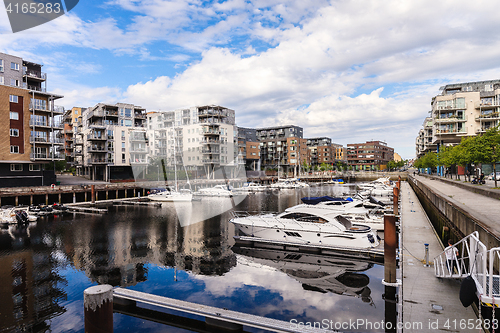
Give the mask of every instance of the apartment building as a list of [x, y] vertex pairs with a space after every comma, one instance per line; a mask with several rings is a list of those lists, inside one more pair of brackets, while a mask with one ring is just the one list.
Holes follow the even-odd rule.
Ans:
[[64, 140], [61, 136], [63, 129], [62, 116], [64, 112], [63, 108], [55, 105], [55, 101], [64, 97], [46, 91], [46, 73], [41, 71], [42, 65], [28, 61], [16, 56], [0, 53], [0, 136], [9, 140], [0, 146], [0, 183], [2, 187], [49, 185], [56, 182], [54, 170], [45, 170], [48, 163], [63, 160], [65, 155], [61, 153]]
[[310, 153], [307, 144], [307, 140], [303, 138], [303, 128], [293, 125], [281, 126], [262, 128], [256, 129], [256, 135], [257, 139], [260, 143], [260, 148], [261, 164], [263, 168], [280, 169], [285, 172], [296, 171], [304, 162], [310, 165]]
[[394, 160], [394, 149], [387, 146], [387, 143], [380, 141], [368, 141], [364, 143], [347, 144], [347, 164], [355, 170], [372, 170], [383, 169], [387, 164], [387, 162]]
[[103, 180], [107, 181], [129, 179], [140, 178], [145, 172], [148, 162], [148, 139], [146, 133], [146, 110], [142, 107], [126, 103], [119, 103], [113, 104], [100, 103], [87, 109], [77, 108], [72, 109], [73, 127], [76, 123], [75, 154], [75, 164], [78, 174], [85, 176], [93, 180]]
[[426, 154], [427, 152], [436, 150], [436, 146], [433, 142], [433, 134], [434, 130], [433, 123], [433, 117], [426, 117], [416, 139], [416, 157], [420, 157]]
[[200, 177], [215, 178], [231, 177], [238, 173], [243, 166], [242, 160], [238, 160], [238, 130], [235, 124], [235, 111], [218, 105], [204, 105], [164, 112], [157, 112], [148, 114], [148, 136], [153, 143], [151, 152], [165, 161], [166, 166], [182, 165], [188, 170], [195, 171]]
[[440, 147], [446, 145], [455, 145], [461, 142], [462, 137], [473, 136], [483, 133], [489, 129], [499, 125], [500, 115], [500, 80], [491, 80], [489, 81], [483, 81], [449, 84], [440, 88], [441, 94], [433, 97], [431, 103], [432, 108], [430, 117], [426, 118], [416, 140], [416, 148], [417, 158], [430, 151], [438, 152]]
[[260, 170], [260, 145], [257, 139], [257, 129], [238, 127], [238, 146], [239, 152], [238, 159], [243, 161], [246, 170], [251, 170], [256, 171]]

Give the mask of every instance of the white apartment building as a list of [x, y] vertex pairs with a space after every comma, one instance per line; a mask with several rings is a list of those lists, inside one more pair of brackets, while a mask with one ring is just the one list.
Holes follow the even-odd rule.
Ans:
[[131, 179], [140, 177], [147, 167], [148, 161], [148, 140], [146, 134], [146, 113], [144, 108], [125, 103], [108, 104], [99, 103], [93, 107], [88, 108], [78, 117], [76, 134], [80, 136], [75, 139], [76, 153], [82, 158], [75, 158], [75, 163], [78, 175], [83, 175], [93, 180]]
[[[148, 139], [152, 142], [150, 151], [152, 156], [156, 156], [164, 159], [166, 165], [172, 167], [175, 159], [178, 165], [183, 165], [188, 170], [196, 171], [208, 178], [223, 178], [233, 176], [238, 172], [238, 155], [237, 138], [238, 132], [235, 122], [235, 111], [221, 106], [209, 105], [205, 106], [198, 106], [172, 111], [148, 113]], [[223, 175], [226, 171], [231, 174]]]
[[[432, 106], [431, 117], [425, 121], [422, 131], [416, 141], [416, 149], [417, 157], [423, 155], [429, 151], [434, 151], [438, 152], [440, 147], [444, 145], [455, 145], [461, 142], [462, 137], [469, 136], [473, 136], [484, 132], [489, 129], [498, 125], [500, 118], [500, 80], [493, 80], [489, 81], [485, 81], [451, 84], [441, 87], [442, 93], [434, 97], [431, 104]], [[432, 140], [429, 135], [431, 131], [430, 125], [432, 128]]]

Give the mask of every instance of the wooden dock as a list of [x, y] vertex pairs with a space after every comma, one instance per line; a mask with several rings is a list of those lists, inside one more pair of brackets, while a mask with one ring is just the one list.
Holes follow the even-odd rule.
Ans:
[[244, 313], [205, 305], [164, 297], [122, 288], [115, 288], [113, 291], [113, 302], [130, 307], [137, 307], [137, 303], [152, 305], [161, 308], [179, 311], [204, 317], [207, 325], [220, 328], [222, 330], [241, 330], [243, 326], [251, 327], [276, 332], [281, 332], [285, 333], [290, 332], [328, 332], [327, 330], [304, 326], [295, 325], [289, 322]]

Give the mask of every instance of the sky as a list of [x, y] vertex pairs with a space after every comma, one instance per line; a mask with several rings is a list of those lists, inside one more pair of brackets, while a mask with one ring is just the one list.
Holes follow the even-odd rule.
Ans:
[[494, 10], [497, 1], [432, 0], [359, 0], [347, 1], [295, 0], [288, 1], [260, 0], [250, 1], [140, 0], [80, 1], [70, 12], [42, 25], [13, 34], [4, 7], [0, 7], [0, 52], [19, 56], [26, 60], [43, 64], [43, 71], [47, 73], [47, 90], [65, 96], [59, 103], [67, 108], [92, 106], [100, 102], [112, 103], [123, 102], [143, 106], [149, 111], [168, 111], [191, 106], [216, 104], [235, 110], [237, 125], [243, 127], [264, 127], [295, 124], [304, 128], [304, 137], [330, 137], [336, 143], [345, 145], [373, 140], [384, 141], [406, 160], [415, 157], [415, 140], [430, 107], [432, 97], [438, 95], [440, 86], [452, 83], [499, 79], [500, 62], [500, 11]]

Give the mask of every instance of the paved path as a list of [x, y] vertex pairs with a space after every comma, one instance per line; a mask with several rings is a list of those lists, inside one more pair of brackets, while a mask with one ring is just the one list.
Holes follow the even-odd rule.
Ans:
[[496, 199], [469, 191], [438, 180], [417, 175], [413, 178], [418, 181], [433, 189], [435, 192], [439, 193], [444, 197], [448, 197], [448, 200], [456, 205], [464, 208], [468, 213], [482, 222], [492, 232], [498, 237], [500, 237], [500, 224], [498, 222], [500, 215], [500, 201]]
[[434, 230], [414, 191], [407, 182], [402, 182], [401, 197], [401, 217], [403, 250], [400, 265], [402, 272], [402, 291], [403, 297], [402, 302], [403, 312], [402, 323], [407, 325], [403, 331], [408, 332], [478, 332], [478, 330], [464, 330], [460, 328], [461, 320], [476, 320], [477, 318], [471, 307], [464, 308], [460, 302], [459, 298], [460, 282], [456, 280], [435, 278], [434, 267], [425, 267], [422, 261], [425, 256], [425, 243], [429, 243], [429, 259], [432, 263], [433, 258], [443, 251], [443, 247]]

